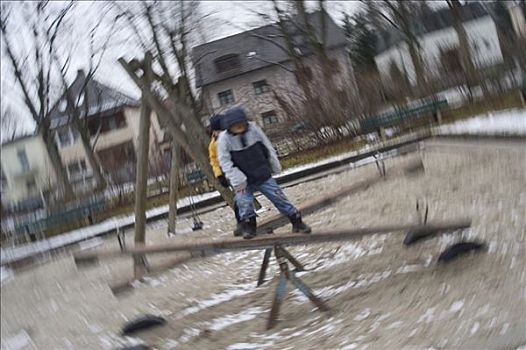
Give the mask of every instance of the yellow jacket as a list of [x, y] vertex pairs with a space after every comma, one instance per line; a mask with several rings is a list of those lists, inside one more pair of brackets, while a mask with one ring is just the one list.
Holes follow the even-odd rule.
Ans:
[[208, 148], [210, 163], [212, 167], [214, 175], [216, 178], [222, 175], [223, 175], [218, 159], [217, 154], [217, 139], [214, 137], [212, 137]]

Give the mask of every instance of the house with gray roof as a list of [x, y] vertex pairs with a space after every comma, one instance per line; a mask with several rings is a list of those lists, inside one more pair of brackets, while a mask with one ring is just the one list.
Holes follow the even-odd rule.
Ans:
[[[108, 178], [109, 182], [115, 184], [132, 181], [135, 177], [136, 165], [136, 153], [139, 127], [140, 105], [139, 101], [93, 79], [87, 79], [83, 71], [79, 70], [76, 78], [69, 88], [70, 95], [76, 99], [81, 120], [87, 127], [93, 148], [100, 161], [104, 176]], [[66, 110], [67, 103], [63, 96], [51, 110], [51, 126], [55, 131], [57, 145], [71, 182], [79, 188], [89, 188], [92, 184], [92, 171], [85, 150], [75, 127]], [[150, 143], [150, 158], [154, 163], [151, 168], [155, 169], [161, 161], [161, 156], [158, 145], [164, 134], [153, 111], [151, 116]]]
[[[250, 118], [258, 123], [275, 140], [292, 128], [287, 122], [287, 117], [274, 98], [273, 93], [300, 94], [294, 71], [294, 66], [285, 48], [286, 43], [276, 23], [270, 24], [200, 45], [193, 48], [192, 57], [194, 67], [196, 87], [201, 89], [210, 114], [217, 113], [235, 105], [244, 107]], [[326, 13], [325, 44], [330, 58], [340, 69], [342, 79], [354, 79], [347, 51], [347, 41], [343, 31]], [[308, 67], [313, 62], [312, 52], [305, 36], [295, 23], [286, 22], [287, 31], [291, 33], [295, 49], [304, 59]], [[322, 41], [322, 12], [313, 12], [308, 15], [308, 20], [314, 29], [319, 40]]]

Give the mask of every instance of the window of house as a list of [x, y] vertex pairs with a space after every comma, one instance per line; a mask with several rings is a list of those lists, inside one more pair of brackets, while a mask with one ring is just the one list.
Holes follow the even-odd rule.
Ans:
[[65, 147], [75, 143], [76, 141], [79, 137], [80, 136], [78, 132], [74, 127], [70, 126], [67, 126], [57, 130], [57, 133], [56, 133], [59, 147]]
[[446, 72], [450, 73], [457, 74], [462, 72], [462, 68], [459, 50], [458, 48], [452, 48], [446, 49], [441, 51], [440, 59], [443, 66]]
[[270, 86], [268, 85], [266, 80], [261, 80], [259, 81], [253, 82], [253, 84], [254, 90], [256, 95], [262, 94], [267, 92], [270, 91]]
[[220, 73], [233, 69], [241, 67], [240, 66], [240, 64], [239, 55], [235, 54], [228, 54], [230, 55], [226, 55], [219, 58], [214, 61], [216, 68], [216, 72]]
[[231, 89], [229, 90], [228, 90], [221, 92], [218, 93], [218, 98], [221, 106], [224, 106], [232, 103], [235, 101], [233, 93]]
[[22, 170], [27, 171], [31, 168], [30, 167], [29, 163], [25, 149], [20, 149], [18, 150], [17, 151], [17, 156], [21, 165], [22, 169]]
[[59, 129], [57, 132], [58, 139], [59, 141], [59, 145], [62, 147], [66, 146], [70, 144], [70, 136], [69, 127], [64, 127], [66, 128]]
[[67, 165], [67, 169], [68, 175], [70, 179], [74, 179], [82, 177], [86, 172], [87, 168], [85, 160], [78, 160]]
[[279, 119], [277, 116], [275, 111], [273, 110], [261, 114], [262, 119], [264, 126], [268, 126], [274, 124], [279, 123]]
[[96, 135], [100, 128], [100, 134], [126, 127], [126, 120], [123, 113], [121, 112], [114, 115], [108, 116], [99, 117], [101, 116], [92, 117], [92, 119], [88, 121], [88, 129], [91, 136]]
[[34, 177], [32, 177], [26, 181], [26, 188], [28, 193], [32, 193], [36, 191], [36, 182]]

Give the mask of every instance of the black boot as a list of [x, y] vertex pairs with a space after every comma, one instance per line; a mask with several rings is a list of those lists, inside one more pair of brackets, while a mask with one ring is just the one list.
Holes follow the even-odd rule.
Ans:
[[235, 237], [242, 236], [243, 227], [242, 222], [237, 222], [236, 227], [233, 232]]
[[244, 239], [250, 239], [255, 237], [256, 235], [257, 224], [256, 221], [256, 217], [254, 216], [241, 222], [242, 228], [242, 234]]
[[311, 229], [308, 225], [303, 222], [301, 216], [300, 212], [298, 212], [288, 217], [292, 224], [292, 232], [297, 233], [302, 233], [307, 234], [311, 233]]

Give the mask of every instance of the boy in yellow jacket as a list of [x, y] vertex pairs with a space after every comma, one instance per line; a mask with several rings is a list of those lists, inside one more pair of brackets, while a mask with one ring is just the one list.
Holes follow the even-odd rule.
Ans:
[[[223, 187], [228, 188], [230, 184], [224, 175], [218, 161], [217, 154], [217, 139], [221, 131], [221, 126], [220, 122], [221, 114], [217, 114], [210, 118], [211, 139], [208, 148], [210, 163], [212, 167], [214, 175]], [[234, 232], [234, 236], [241, 236], [241, 226], [239, 212], [237, 205], [238, 204], [234, 204], [234, 211], [237, 224]]]

